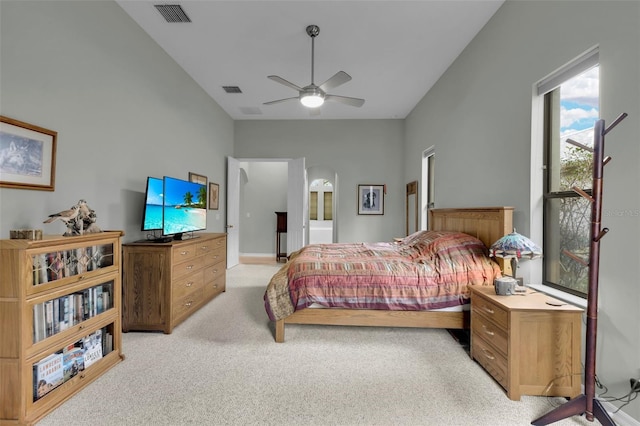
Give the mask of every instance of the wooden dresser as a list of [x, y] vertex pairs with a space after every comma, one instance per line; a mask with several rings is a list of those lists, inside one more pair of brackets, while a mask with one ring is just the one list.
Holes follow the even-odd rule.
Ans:
[[196, 238], [165, 243], [157, 243], [145, 241], [123, 244], [123, 267], [124, 271], [123, 286], [123, 331], [144, 330], [152, 331], [157, 330], [170, 334], [175, 326], [183, 321], [213, 298], [225, 290], [226, 268], [226, 233], [202, 233]]
[[581, 392], [581, 325], [582, 309], [555, 299], [547, 295], [529, 290], [525, 295], [498, 296], [492, 286], [471, 286], [471, 356], [506, 390], [508, 398], [518, 401], [522, 395], [537, 395], [575, 397]]

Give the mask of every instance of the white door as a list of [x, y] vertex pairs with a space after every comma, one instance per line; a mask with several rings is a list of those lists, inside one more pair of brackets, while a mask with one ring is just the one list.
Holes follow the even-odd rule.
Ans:
[[306, 245], [307, 238], [306, 231], [306, 223], [308, 219], [308, 206], [307, 199], [308, 193], [306, 171], [304, 158], [289, 160], [288, 168], [287, 225], [287, 255], [288, 255]]
[[227, 181], [227, 204], [226, 202], [227, 212], [226, 226], [227, 234], [227, 268], [231, 268], [239, 263], [239, 215], [240, 173], [240, 169], [239, 160], [228, 156], [228, 162], [227, 166], [228, 170]]
[[429, 229], [428, 218], [428, 213], [430, 209], [435, 208], [435, 147], [431, 147], [423, 152], [422, 171], [422, 209], [421, 207], [422, 215], [421, 230]]

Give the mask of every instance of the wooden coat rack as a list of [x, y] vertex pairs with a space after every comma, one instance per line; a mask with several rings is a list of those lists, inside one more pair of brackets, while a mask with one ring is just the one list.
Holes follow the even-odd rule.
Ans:
[[603, 168], [610, 161], [612, 157], [604, 157], [604, 145], [605, 135], [628, 115], [624, 112], [606, 129], [602, 119], [596, 122], [594, 128], [594, 147], [590, 148], [568, 138], [568, 143], [593, 153], [593, 177], [592, 196], [576, 186], [573, 190], [589, 201], [591, 206], [590, 251], [588, 263], [570, 252], [564, 252], [575, 260], [589, 268], [586, 329], [585, 370], [585, 380], [584, 393], [530, 423], [537, 426], [546, 425], [576, 415], [584, 414], [588, 421], [593, 421], [596, 417], [603, 426], [616, 426], [595, 395], [596, 372], [597, 310], [599, 263], [599, 248], [601, 238], [608, 232], [608, 228], [601, 229], [602, 194], [603, 188]]

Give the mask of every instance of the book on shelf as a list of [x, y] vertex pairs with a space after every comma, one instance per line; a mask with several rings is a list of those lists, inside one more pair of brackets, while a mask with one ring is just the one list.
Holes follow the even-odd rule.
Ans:
[[35, 375], [35, 386], [34, 401], [42, 397], [64, 382], [63, 367], [63, 357], [62, 353], [55, 353], [48, 356], [34, 365]]
[[87, 368], [94, 363], [99, 360], [103, 357], [102, 338], [102, 329], [99, 329], [94, 332], [83, 338], [82, 345], [84, 352], [84, 364], [85, 368]]
[[78, 346], [80, 342], [75, 343], [77, 344], [68, 345], [63, 351], [63, 369], [64, 381], [66, 381], [77, 375], [80, 371], [84, 370], [84, 351], [82, 347]]
[[34, 316], [34, 322], [33, 326], [34, 336], [34, 344], [46, 338], [45, 308], [44, 304], [41, 303], [33, 306]]
[[45, 316], [46, 332], [45, 337], [53, 336], [54, 332], [53, 311], [53, 302], [54, 301], [50, 300], [44, 303], [45, 311]]

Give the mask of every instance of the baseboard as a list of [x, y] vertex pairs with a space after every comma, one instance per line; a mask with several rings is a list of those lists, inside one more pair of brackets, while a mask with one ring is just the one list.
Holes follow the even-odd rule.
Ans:
[[239, 255], [239, 262], [245, 264], [273, 264], [277, 263], [276, 261], [276, 257], [275, 253], [271, 254], [259, 253], [243, 253]]
[[[603, 407], [606, 411], [610, 417], [616, 424], [618, 426], [640, 426], [640, 422], [621, 410], [615, 413], [614, 412], [619, 409], [612, 403], [604, 400], [600, 400]], [[584, 385], [582, 385], [581, 389], [584, 395]]]

